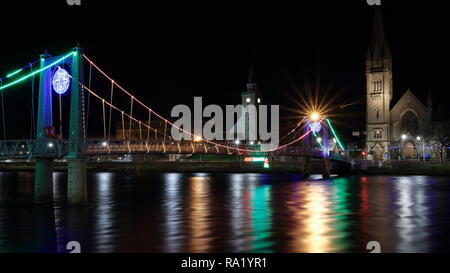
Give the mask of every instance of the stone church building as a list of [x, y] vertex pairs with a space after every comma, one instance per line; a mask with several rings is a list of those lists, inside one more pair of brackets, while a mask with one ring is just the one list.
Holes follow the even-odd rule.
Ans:
[[394, 91], [393, 82], [392, 60], [388, 42], [385, 36], [382, 17], [380, 8], [376, 8], [372, 39], [368, 51], [366, 61], [366, 101], [367, 105], [366, 120], [366, 150], [370, 156], [377, 160], [392, 158], [421, 158], [425, 153], [425, 139], [430, 137], [432, 129], [432, 102], [431, 95], [429, 92], [427, 101], [423, 102], [415, 96], [411, 90], [407, 90], [401, 98], [395, 104], [392, 100]]

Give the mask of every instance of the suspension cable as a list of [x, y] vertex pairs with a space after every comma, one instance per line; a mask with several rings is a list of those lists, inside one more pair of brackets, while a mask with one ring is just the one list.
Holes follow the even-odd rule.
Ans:
[[124, 117], [124, 111], [121, 111], [122, 125], [122, 138], [125, 140], [126, 139], [125, 134]]
[[[150, 132], [150, 127], [148, 127], [147, 134], [147, 142], [149, 142]], [[151, 118], [151, 111], [149, 111], [148, 126], [150, 126]]]
[[103, 116], [103, 124], [104, 138], [106, 141], [106, 127], [105, 112], [105, 101], [106, 100], [102, 99]]
[[134, 97], [131, 97], [130, 113], [129, 126], [129, 134], [128, 138], [129, 140], [131, 139], [131, 135], [132, 131], [131, 132], [132, 126], [132, 121], [133, 109], [133, 105]]
[[[4, 100], [4, 93], [2, 89], [1, 94], [1, 98], [2, 112], [3, 128], [3, 139], [6, 140], [6, 128], [5, 117]], [[0, 87], [4, 86], [3, 85], [3, 81], [1, 79], [0, 81]]]
[[163, 142], [165, 145], [166, 140], [166, 136], [167, 122], [165, 122], [164, 133], [164, 138]]
[[[89, 120], [90, 104], [90, 92], [88, 92], [87, 105], [87, 113], [86, 126], [86, 130], [88, 130]], [[91, 82], [92, 70], [92, 65], [91, 63], [89, 67], [89, 72], [88, 87], [90, 90], [91, 86]]]
[[[34, 99], [35, 89], [35, 78], [33, 74], [31, 81], [31, 129], [30, 136], [33, 140], [34, 137], [35, 131], [35, 103]], [[30, 64], [30, 68], [31, 72], [33, 71], [33, 67], [31, 63]]]
[[[122, 87], [114, 81], [114, 83], [117, 87], [127, 94], [132, 98], [132, 102], [135, 100], [141, 105], [166, 123], [166, 125], [169, 124], [173, 127], [190, 135], [191, 136], [195, 136], [191, 133], [177, 126], [166, 119], [154, 111], [132, 95]], [[243, 149], [226, 145], [225, 145], [208, 140], [202, 138], [201, 141], [224, 148], [228, 148], [234, 150], [242, 152], [255, 152], [255, 150]], [[300, 141], [313, 131], [309, 130], [307, 132], [295, 140], [285, 145], [269, 150], [261, 151], [256, 152], [273, 152], [285, 148], [294, 144]], [[84, 58], [89, 62], [99, 71], [106, 77], [111, 80], [112, 80], [108, 75], [101, 70], [89, 59], [84, 55]], [[91, 90], [87, 89], [92, 94], [98, 98], [102, 99], [101, 97]], [[126, 114], [130, 119], [136, 122], [140, 121], [136, 119], [130, 115]], [[112, 105], [107, 102], [104, 102], [117, 110], [119, 110], [118, 108]], [[323, 122], [324, 118], [322, 118], [319, 122]], [[81, 83], [78, 84], [82, 85]], [[131, 135], [131, 129], [130, 132]]]
[[[110, 140], [111, 128], [112, 109], [113, 108], [109, 107], [109, 118], [108, 135], [108, 141]], [[112, 105], [113, 101], [113, 97], [114, 85], [114, 81], [112, 81], [111, 88], [110, 102]]]

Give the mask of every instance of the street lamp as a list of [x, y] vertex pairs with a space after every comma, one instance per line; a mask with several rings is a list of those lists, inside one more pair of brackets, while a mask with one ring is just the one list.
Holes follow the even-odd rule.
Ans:
[[318, 137], [320, 138], [317, 138], [317, 142], [320, 143], [322, 142], [322, 138]]
[[311, 113], [310, 118], [312, 121], [318, 121], [320, 118], [320, 114], [316, 112], [312, 112], [314, 113]]
[[425, 156], [425, 149], [424, 138], [423, 138], [419, 136], [415, 139], [417, 139], [417, 141], [421, 141], [422, 139], [422, 155], [424, 163], [426, 161]]
[[401, 137], [402, 142], [401, 143], [402, 148], [403, 152], [403, 159], [406, 160], [405, 151], [404, 142], [407, 138], [407, 135], [406, 134], [402, 134]]

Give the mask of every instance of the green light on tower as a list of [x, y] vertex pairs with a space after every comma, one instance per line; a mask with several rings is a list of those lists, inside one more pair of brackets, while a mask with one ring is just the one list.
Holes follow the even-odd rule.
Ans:
[[[0, 88], [1, 91], [9, 87], [19, 83], [29, 78], [34, 75], [55, 65], [74, 54], [76, 54], [76, 52], [72, 52], [64, 56], [52, 63], [40, 69], [26, 75], [16, 80], [1, 87]], [[17, 72], [16, 74], [19, 72], [15, 71]]]
[[20, 69], [7, 75], [6, 78], [9, 78], [21, 72], [23, 69]]
[[346, 150], [345, 149], [340, 140], [336, 134], [336, 133], [329, 119], [326, 119], [329, 126], [332, 132], [334, 137], [339, 145], [339, 146], [342, 150]]

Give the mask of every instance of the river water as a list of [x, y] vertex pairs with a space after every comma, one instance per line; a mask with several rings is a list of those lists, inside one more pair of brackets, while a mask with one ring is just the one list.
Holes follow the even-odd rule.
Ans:
[[304, 182], [298, 175], [260, 174], [137, 174], [93, 173], [88, 175], [89, 206], [85, 208], [69, 208], [65, 206], [67, 174], [54, 172], [55, 206], [36, 206], [32, 204], [33, 190], [33, 173], [17, 172], [13, 173], [0, 173], [0, 252], [68, 252], [65, 247], [69, 241], [79, 241], [82, 252], [285, 252], [302, 253], [366, 252], [367, 242], [376, 241], [380, 243], [382, 252], [446, 252], [450, 250], [450, 178], [418, 176], [367, 176], [336, 177], [328, 180], [312, 179]]

